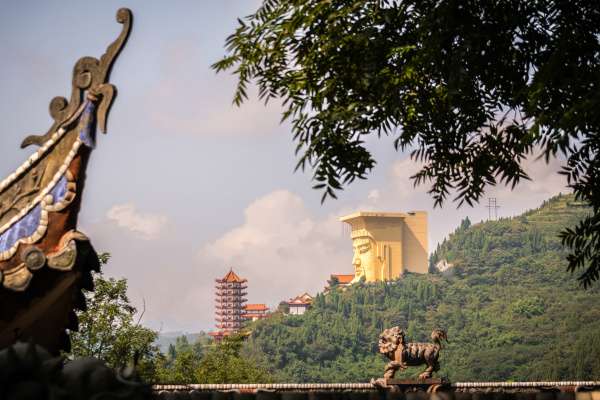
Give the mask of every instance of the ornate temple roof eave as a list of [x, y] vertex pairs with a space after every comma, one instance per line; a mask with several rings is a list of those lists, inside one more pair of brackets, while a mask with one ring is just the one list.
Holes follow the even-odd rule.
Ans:
[[[232, 303], [230, 304], [238, 303], [242, 303], [242, 301], [240, 300], [221, 300], [217, 299], [216, 302], [220, 304], [227, 304]], [[236, 304], [240, 306], [243, 304]]]
[[96, 127], [105, 133], [108, 115], [116, 95], [116, 87], [108, 82], [112, 68], [129, 36], [133, 17], [130, 10], [120, 9], [117, 13], [117, 22], [123, 25], [120, 35], [99, 59], [88, 57], [79, 58], [73, 69], [70, 100], [59, 95], [50, 102], [50, 114], [54, 121], [49, 130], [43, 135], [33, 135], [22, 140], [21, 149], [33, 144], [40, 147], [12, 174], [0, 183], [0, 287], [5, 303], [12, 306], [0, 310], [0, 320], [10, 321], [0, 329], [0, 348], [4, 348], [14, 340], [36, 343], [52, 353], [70, 348], [67, 330], [76, 330], [78, 323], [73, 312], [75, 308], [85, 309], [86, 301], [81, 289], [93, 291], [91, 273], [100, 269], [98, 257], [88, 237], [77, 231], [77, 222], [89, 158], [95, 143]]
[[238, 286], [231, 286], [222, 285], [218, 286], [215, 286], [215, 289], [222, 290], [240, 290], [247, 289], [247, 287], [246, 285]]
[[227, 282], [231, 282], [242, 283], [247, 282], [247, 279], [241, 279], [234, 273], [232, 269], [230, 269], [230, 270], [226, 275], [225, 277], [221, 279], [217, 279], [216, 282], [221, 283]]
[[[235, 300], [219, 299], [214, 300], [219, 303], [240, 303], [248, 301], [246, 300]], [[241, 304], [238, 306], [242, 306]]]
[[247, 304], [247, 310], [262, 311], [260, 310], [268, 311], [268, 306], [267, 308], [265, 304]]
[[285, 302], [283, 303], [289, 306], [296, 306], [300, 307], [301, 306], [305, 306], [312, 305], [312, 302], [301, 302], [303, 303], [295, 302]]
[[333, 277], [337, 277], [338, 279], [338, 284], [341, 285], [346, 285], [350, 283], [355, 277], [355, 275], [345, 274], [330, 274], [330, 279], [326, 281], [331, 285], [331, 281]]
[[244, 309], [247, 307], [244, 305], [241, 305], [237, 306], [214, 306], [218, 309]]
[[231, 318], [230, 319], [231, 315], [230, 315], [221, 316], [224, 318], [215, 318], [216, 321], [221, 322], [241, 322], [245, 321], [245, 315], [237, 315], [236, 318]]
[[221, 329], [225, 329], [231, 332], [242, 333], [237, 331], [246, 327], [247, 326], [243, 324], [235, 327], [233, 326], [219, 325], [215, 325], [216, 328]]
[[222, 323], [233, 322], [243, 322], [247, 320], [245, 317], [244, 318], [240, 318], [232, 319], [223, 318], [219, 319], [220, 318], [215, 318], [215, 321]]

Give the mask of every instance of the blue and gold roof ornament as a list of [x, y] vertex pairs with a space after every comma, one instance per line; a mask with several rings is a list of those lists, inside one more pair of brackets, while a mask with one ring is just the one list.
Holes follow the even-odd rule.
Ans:
[[71, 98], [57, 97], [50, 102], [50, 113], [55, 122], [43, 136], [28, 136], [20, 147], [35, 145], [40, 147], [12, 174], [0, 183], [0, 349], [18, 341], [27, 341], [32, 338], [38, 344], [55, 353], [60, 349], [68, 350], [69, 342], [65, 329], [77, 328], [77, 320], [72, 307], [85, 308], [85, 298], [81, 292], [82, 288], [93, 289], [90, 271], [99, 269], [98, 258], [87, 237], [77, 230], [78, 213], [80, 209], [88, 160], [96, 141], [96, 124], [105, 134], [109, 113], [117, 94], [117, 89], [109, 80], [114, 63], [128, 40], [131, 30], [133, 18], [130, 10], [123, 8], [117, 12], [117, 21], [123, 25], [120, 35], [100, 58], [84, 57], [77, 62], [73, 70]]

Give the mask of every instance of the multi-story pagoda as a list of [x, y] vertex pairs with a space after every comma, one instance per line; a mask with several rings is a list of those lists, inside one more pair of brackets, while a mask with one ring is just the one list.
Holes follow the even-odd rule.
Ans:
[[243, 290], [247, 288], [244, 284], [248, 280], [240, 279], [231, 269], [223, 279], [217, 279], [216, 282], [220, 284], [215, 288], [219, 290], [216, 294], [218, 305], [215, 307], [219, 310], [215, 313], [220, 317], [216, 318], [218, 332], [208, 332], [213, 336], [215, 340], [222, 340], [224, 336], [240, 333], [245, 326], [244, 322], [246, 319], [245, 311], [246, 307], [243, 303], [247, 301], [244, 297], [248, 294]]

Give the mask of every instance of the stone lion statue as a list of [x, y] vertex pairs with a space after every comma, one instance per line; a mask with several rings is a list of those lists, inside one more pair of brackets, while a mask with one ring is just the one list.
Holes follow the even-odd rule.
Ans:
[[381, 353], [392, 361], [385, 366], [385, 378], [393, 378], [397, 370], [403, 370], [410, 366], [428, 365], [426, 369], [419, 377], [419, 379], [431, 378], [433, 372], [437, 372], [440, 368], [438, 360], [441, 347], [441, 341], [445, 341], [449, 343], [445, 331], [441, 329], [436, 329], [432, 332], [431, 337], [434, 343], [406, 343], [403, 330], [396, 326], [390, 329], [386, 329], [380, 336], [378, 345]]

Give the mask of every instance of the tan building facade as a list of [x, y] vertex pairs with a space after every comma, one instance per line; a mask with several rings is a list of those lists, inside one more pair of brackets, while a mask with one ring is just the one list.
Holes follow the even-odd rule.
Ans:
[[355, 268], [355, 277], [352, 283], [356, 282], [364, 275], [367, 282], [395, 279], [405, 271], [420, 273], [428, 273], [428, 248], [427, 213], [423, 211], [416, 211], [405, 213], [387, 213], [361, 212], [339, 218], [348, 225], [350, 230], [350, 236], [353, 240], [354, 253], [353, 264]]

